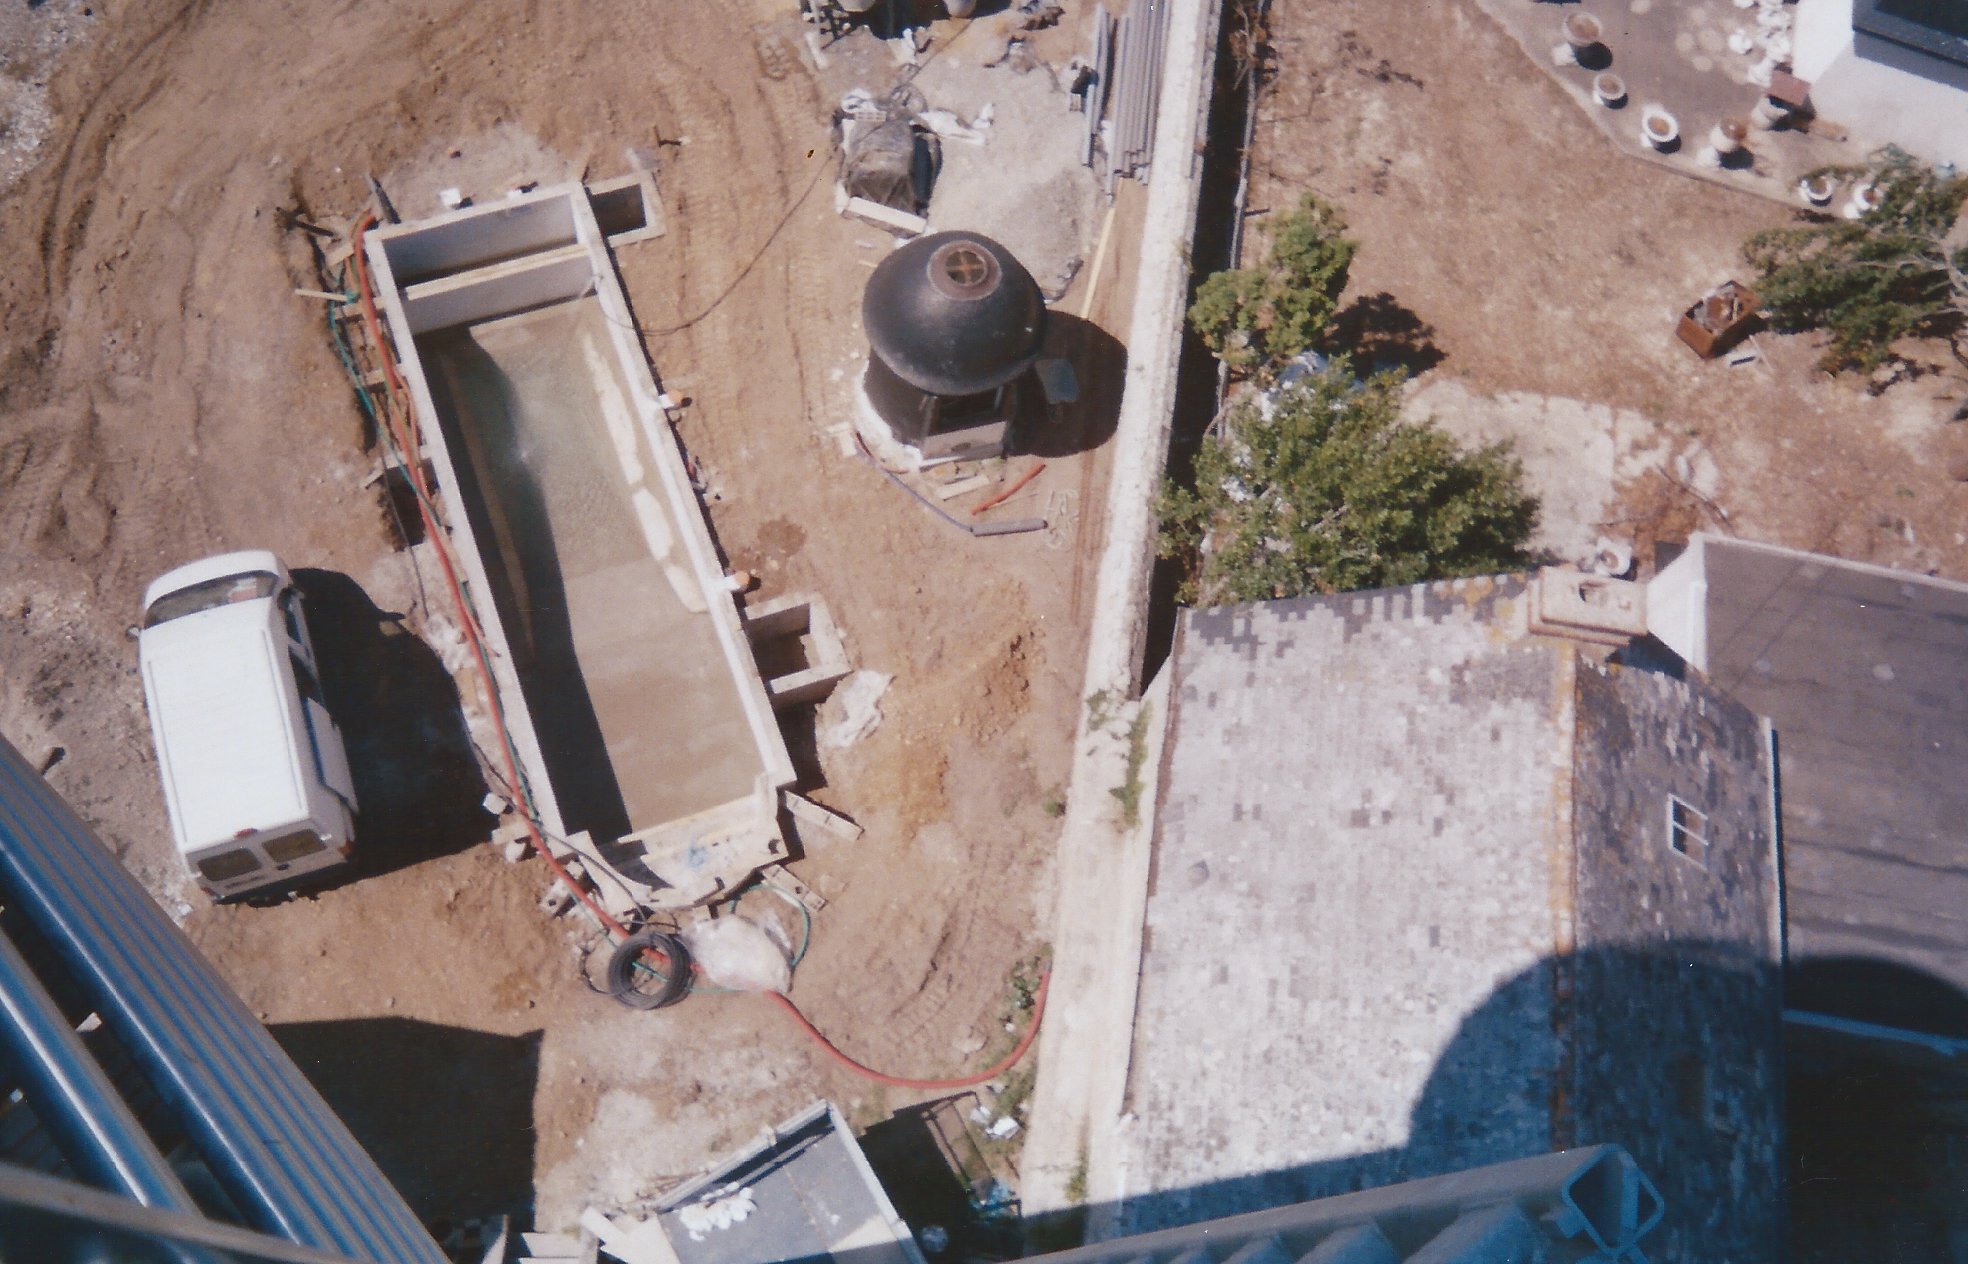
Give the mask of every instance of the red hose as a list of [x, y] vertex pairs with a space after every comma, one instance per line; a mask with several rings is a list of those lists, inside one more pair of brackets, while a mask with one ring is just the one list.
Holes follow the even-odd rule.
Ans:
[[[508, 785], [522, 793], [511, 740], [498, 703], [497, 687], [479, 631], [456, 575], [444, 534], [431, 512], [418, 449], [409, 445], [397, 424], [395, 406], [381, 410], [393, 438], [405, 458], [427, 537], [431, 542], [491, 705]], [[943, 1080], [920, 1080], [890, 1075], [863, 1065], [841, 1051], [805, 1017], [790, 998], [779, 992], [769, 994], [827, 1054], [847, 1069], [879, 1083], [907, 1089], [935, 1091], [973, 1087], [998, 1077], [1021, 1059], [1035, 1040], [1045, 1007], [1050, 971], [1042, 975], [1034, 999], [1033, 1015], [1025, 1033], [1011, 1053], [997, 1065], [972, 1077]], [[363, 249], [364, 233], [377, 222], [373, 213], [364, 213], [353, 231], [353, 256], [365, 323], [385, 370], [391, 405], [399, 405], [414, 423], [414, 408], [396, 396], [409, 394], [396, 369], [381, 329]], [[565, 886], [615, 935], [625, 939], [630, 932], [580, 885], [551, 852], [529, 807], [521, 812], [532, 847]], [[1043, 469], [1042, 462], [1004, 494], [1009, 496]]]
[[991, 508], [1007, 500], [1027, 485], [1046, 467], [1046, 462], [1040, 461], [1006, 489], [971, 508], [969, 512], [973, 516], [979, 515]]
[[941, 1091], [975, 1087], [996, 1078], [1008, 1070], [1024, 1056], [1036, 1038], [1044, 1012], [1050, 975], [1049, 970], [1041, 976], [1035, 995], [1032, 1017], [1023, 1036], [1007, 1057], [992, 1067], [973, 1076], [948, 1079], [914, 1079], [891, 1075], [866, 1066], [844, 1053], [812, 1024], [788, 996], [776, 992], [769, 994], [834, 1061], [852, 1072], [879, 1083], [910, 1090]]
[[[415, 447], [410, 446], [396, 424], [394, 407], [383, 410], [393, 437], [405, 459], [427, 537], [431, 542], [492, 708], [508, 784], [519, 794], [523, 785], [517, 769], [509, 733], [500, 710], [496, 683], [489, 667], [489, 659], [450, 558], [445, 535], [434, 519], [429, 506], [430, 490], [424, 483], [421, 457]], [[400, 404], [413, 419], [415, 411], [396, 396], [408, 391], [397, 374], [377, 316], [372, 285], [363, 251], [363, 236], [376, 221], [373, 212], [367, 212], [358, 220], [353, 233], [353, 255], [365, 323], [385, 369], [392, 405]], [[530, 809], [521, 811], [533, 850], [544, 860], [557, 877], [615, 936], [626, 938], [629, 932], [576, 881], [549, 849]]]
[[[373, 212], [366, 212], [356, 223], [352, 238], [352, 260], [359, 282], [359, 292], [365, 323], [370, 331], [389, 386], [389, 399], [394, 403], [399, 395], [408, 396], [408, 390], [397, 370], [393, 353], [388, 343], [380, 337], [380, 324], [363, 247], [365, 232], [377, 222]], [[405, 451], [406, 460], [413, 462], [413, 478], [421, 480], [420, 449], [414, 448]], [[410, 409], [408, 418], [410, 434], [415, 438], [417, 429], [414, 409]]]

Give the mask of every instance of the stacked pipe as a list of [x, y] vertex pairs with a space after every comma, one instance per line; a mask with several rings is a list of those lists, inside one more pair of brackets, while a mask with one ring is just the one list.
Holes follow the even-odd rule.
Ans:
[[1083, 148], [1083, 165], [1093, 167], [1095, 151], [1110, 94], [1109, 85], [1113, 71], [1115, 21], [1103, 5], [1096, 7], [1093, 64], [1094, 75], [1085, 105], [1086, 133]]
[[1170, 0], [1136, 0], [1119, 20], [1114, 53], [1114, 120], [1109, 158], [1110, 185], [1117, 174], [1140, 178], [1152, 155], [1168, 26]]

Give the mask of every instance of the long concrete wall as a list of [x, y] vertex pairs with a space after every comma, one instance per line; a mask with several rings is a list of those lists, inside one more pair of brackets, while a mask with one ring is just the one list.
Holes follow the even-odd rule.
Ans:
[[562, 246], [586, 244], [579, 222], [580, 201], [568, 195], [569, 186], [558, 186], [483, 207], [473, 207], [374, 234], [370, 239], [377, 243], [396, 283], [407, 285]]
[[[776, 821], [778, 790], [794, 781], [792, 765], [732, 595], [724, 586], [720, 562], [606, 248], [605, 239], [581, 184], [548, 187], [492, 206], [468, 209], [370, 234], [365, 245], [445, 509], [452, 544], [475, 602], [505, 720], [544, 829], [564, 837], [569, 814], [554, 783], [516, 666], [512, 635], [489, 596], [497, 589], [487, 566], [486, 541], [460, 495], [461, 455], [452, 451], [417, 338], [561, 302], [592, 298], [599, 306], [626, 398], [633, 434], [616, 435], [640, 454], [624, 466], [624, 501], [639, 520], [657, 505], [674, 530], [656, 532], [670, 584], [686, 607], [712, 624], [723, 671], [729, 673], [757, 765], [747, 800], [764, 820]], [[651, 715], [651, 741], [660, 741], [665, 716]], [[631, 832], [647, 832], [668, 822], [631, 821]]]
[[[1116, 1132], [1121, 1126], [1141, 955], [1153, 814], [1152, 752], [1133, 752], [1139, 708], [1150, 707], [1143, 727], [1158, 735], [1167, 711], [1152, 700], [1128, 702], [1137, 693], [1146, 629], [1156, 521], [1152, 505], [1167, 460], [1190, 275], [1188, 257], [1194, 236], [1221, 0], [1170, 0], [1169, 31], [1128, 343], [1129, 354], [1106, 507], [1107, 534], [1097, 578], [1080, 722], [1060, 848], [1051, 990], [1028, 1141], [1022, 1162], [1024, 1207], [1029, 1215], [1061, 1211], [1082, 1200], [1110, 1205], [1125, 1193]], [[1132, 825], [1122, 819], [1112, 790], [1135, 779], [1141, 818]]]
[[[483, 225], [523, 241], [510, 225], [555, 225], [554, 244], [573, 244], [572, 216], [565, 190], [542, 191], [516, 199], [494, 219], [476, 208], [455, 212], [427, 223], [405, 225], [373, 233], [364, 241], [368, 262], [376, 283], [376, 296], [391, 332], [400, 367], [412, 399], [441, 496], [459, 486], [457, 465], [446, 441], [427, 375], [414, 347], [416, 330], [404, 306], [408, 279], [464, 270], [483, 258], [472, 245], [472, 227]], [[531, 794], [541, 828], [563, 837], [567, 830], [516, 670], [511, 640], [496, 611], [483, 607], [478, 614], [494, 689], [503, 710], [506, 734]], [[486, 570], [484, 550], [471, 518], [453, 498], [446, 506], [451, 543], [469, 593], [482, 595], [480, 606], [489, 607], [493, 584]], [[396, 274], [400, 261], [405, 276]]]

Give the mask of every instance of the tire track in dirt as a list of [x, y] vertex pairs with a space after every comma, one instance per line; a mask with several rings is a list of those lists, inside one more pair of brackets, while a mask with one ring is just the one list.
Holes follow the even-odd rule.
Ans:
[[1003, 752], [1036, 750], [1034, 738], [1049, 722], [1047, 714], [1032, 715], [1031, 666], [1036, 649], [1027, 606], [1015, 585], [1000, 584], [976, 593], [975, 609], [990, 613], [957, 642], [965, 651], [929, 662], [883, 662], [911, 684], [911, 695], [883, 725], [909, 725], [902, 742], [923, 755], [909, 762], [913, 776], [926, 776], [932, 750], [948, 762], [937, 776], [934, 817], [903, 832], [877, 822], [841, 897], [842, 916], [857, 928], [843, 939], [821, 938], [798, 983], [823, 1029], [834, 1030], [870, 1063], [910, 1074], [944, 1074], [986, 1060], [974, 1046], [996, 1042], [1013, 966], [1033, 950], [1028, 866], [1041, 849], [1050, 822], [1039, 809], [1032, 770], [993, 766]]
[[[781, 194], [800, 203], [788, 212], [803, 228], [819, 217], [815, 207], [834, 161], [832, 142], [822, 125], [820, 95], [800, 45], [800, 22], [789, 14], [777, 20], [753, 24], [751, 34], [762, 65], [767, 67], [766, 78], [755, 85], [772, 117], [783, 170], [792, 173]], [[802, 427], [809, 433], [818, 428], [813, 414], [816, 402], [824, 406], [829, 394], [823, 370], [837, 346], [841, 307], [830, 275], [816, 250], [783, 248], [785, 289], [789, 302], [783, 314], [782, 326], [798, 380]]]
[[208, 6], [210, 0], [185, 0], [173, 9], [148, 11], [157, 22], [90, 96], [83, 113], [64, 146], [53, 176], [54, 192], [39, 235], [43, 296], [52, 308], [73, 255], [85, 235], [89, 208], [94, 202], [116, 122], [143, 107], [167, 81], [164, 72], [171, 51]]
[[[714, 300], [734, 279], [698, 265], [699, 242], [705, 259], [723, 259], [730, 242], [744, 238], [747, 222], [745, 185], [698, 170], [717, 147], [729, 144], [736, 150], [742, 143], [743, 133], [733, 101], [712, 82], [681, 68], [671, 83], [681, 117], [692, 119], [689, 152], [680, 156], [674, 167], [675, 212], [670, 218], [677, 241], [673, 292], [675, 307], [672, 317], [650, 336], [660, 345], [675, 340], [694, 351], [701, 322], [715, 314]], [[746, 165], [736, 151], [731, 164], [718, 164], [723, 172], [734, 172]]]
[[[700, 73], [692, 75], [680, 105], [686, 117], [708, 97], [727, 135], [714, 138], [720, 145], [736, 141], [730, 162], [721, 165], [715, 202], [700, 202], [701, 184], [691, 184], [679, 218], [688, 225], [679, 290], [683, 300], [677, 322], [690, 321], [687, 358], [705, 366], [753, 361], [769, 346], [780, 349], [767, 362], [790, 361], [802, 385], [797, 398], [808, 399], [807, 351], [797, 337], [804, 321], [825, 312], [807, 268], [809, 253], [790, 248], [788, 228], [804, 208], [798, 203], [816, 187], [804, 154], [811, 149], [817, 161], [825, 145], [813, 120], [814, 89], [805, 67], [777, 33], [778, 23], [748, 23], [749, 12], [725, 0], [705, 5], [709, 15], [751, 43], [755, 60], [779, 73], [746, 76], [730, 89]], [[689, 295], [691, 244], [701, 239], [727, 258], [732, 241], [757, 242], [734, 271], [711, 280], [715, 288]], [[691, 145], [691, 164], [703, 161], [701, 126]], [[773, 303], [768, 296], [776, 292], [788, 301]]]
[[48, 533], [61, 489], [62, 475], [69, 445], [59, 435], [36, 429], [13, 439], [0, 451], [0, 487], [5, 489], [0, 498], [0, 537], [10, 541], [12, 547], [26, 551], [41, 543]]
[[[213, 543], [209, 496], [234, 496], [231, 488], [210, 489], [197, 480], [168, 479], [169, 494], [157, 495], [152, 482], [198, 448], [213, 365], [225, 362], [212, 337], [215, 278], [228, 276], [242, 242], [233, 219], [249, 217], [251, 193], [231, 189], [239, 164], [223, 142], [196, 146], [177, 164], [165, 157], [184, 141], [172, 118], [223, 118], [222, 88], [173, 68], [209, 49], [206, 4], [185, 4], [140, 38], [81, 120], [53, 175], [54, 191], [43, 229], [42, 280], [61, 331], [45, 383], [51, 403], [44, 423], [73, 440], [46, 458], [46, 476], [61, 483], [43, 537], [45, 555], [83, 563], [97, 592], [141, 583], [157, 563], [155, 540], [169, 540], [162, 552], [172, 556]], [[143, 387], [140, 400], [119, 398], [105, 374], [126, 360]], [[144, 179], [162, 167], [176, 176], [176, 194], [145, 203]], [[137, 532], [137, 550], [117, 547], [124, 528]], [[114, 443], [99, 438], [106, 416], [116, 418]], [[241, 216], [214, 213], [230, 195]]]

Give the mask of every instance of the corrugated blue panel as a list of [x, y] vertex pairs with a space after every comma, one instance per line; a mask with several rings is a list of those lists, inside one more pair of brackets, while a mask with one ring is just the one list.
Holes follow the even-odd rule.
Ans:
[[72, 1168], [87, 1179], [143, 1203], [188, 1212], [195, 1210], [193, 1200], [52, 998], [8, 937], [0, 934], [0, 1014], [5, 1020], [0, 1040], [35, 1112], [59, 1142]]
[[445, 1264], [445, 1257], [394, 1188], [236, 995], [91, 832], [4, 739], [0, 739], [0, 886], [63, 960], [181, 1118], [191, 1141], [241, 1209], [262, 1229], [297, 1242], [380, 1264]]
[[145, 1206], [127, 1198], [0, 1163], [0, 1259], [15, 1264], [262, 1264], [358, 1264], [345, 1257], [191, 1214]]

